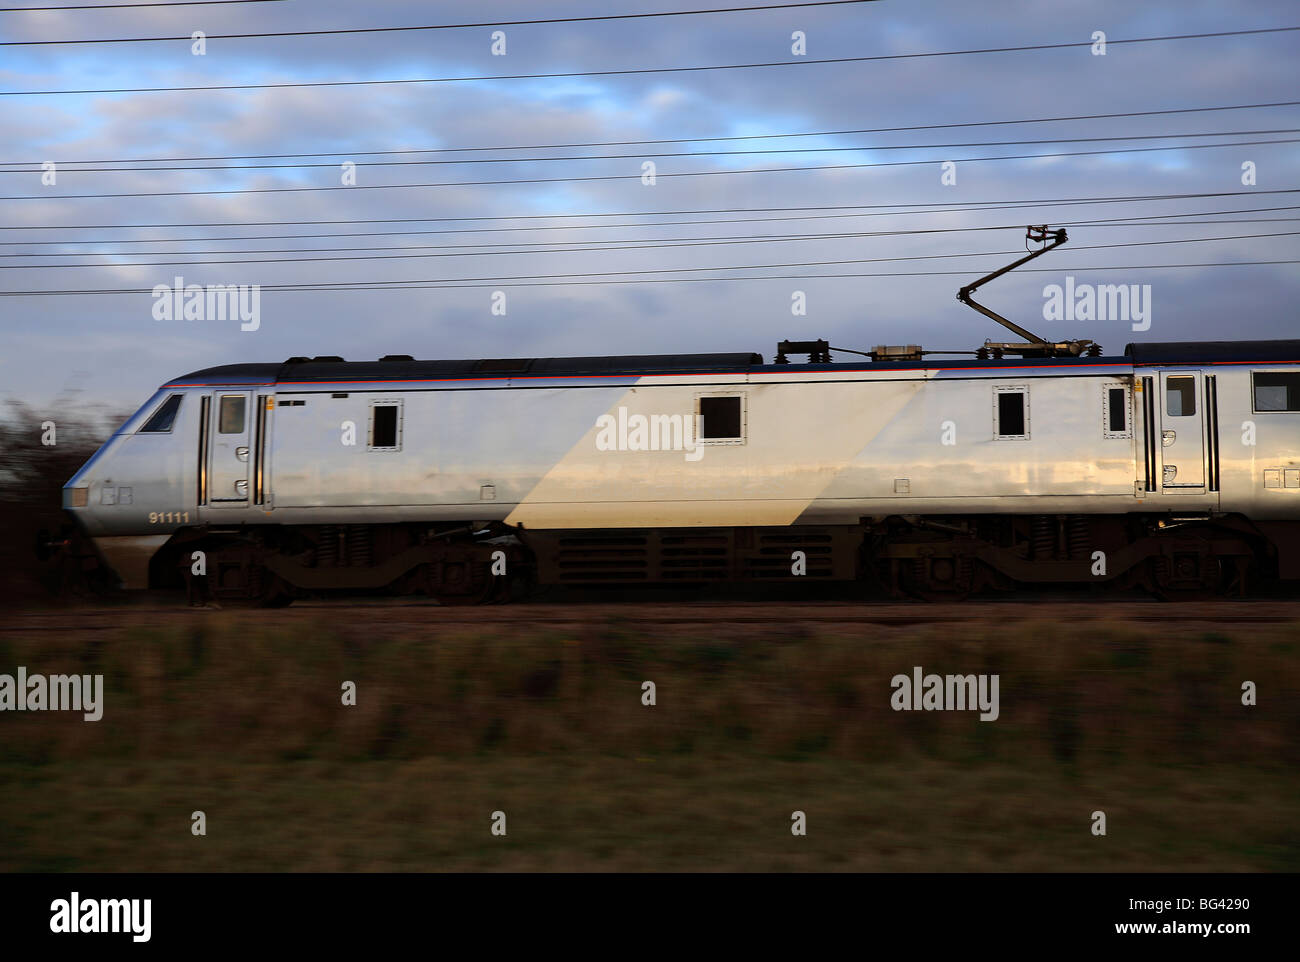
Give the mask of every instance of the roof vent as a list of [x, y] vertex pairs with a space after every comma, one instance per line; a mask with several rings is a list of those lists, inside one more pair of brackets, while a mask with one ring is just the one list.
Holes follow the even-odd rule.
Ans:
[[344, 357], [333, 355], [323, 355], [311, 358], [311, 361], [316, 363], [325, 362], [344, 362]]
[[380, 357], [379, 362], [410, 362], [414, 361], [413, 356], [408, 354], [390, 354]]

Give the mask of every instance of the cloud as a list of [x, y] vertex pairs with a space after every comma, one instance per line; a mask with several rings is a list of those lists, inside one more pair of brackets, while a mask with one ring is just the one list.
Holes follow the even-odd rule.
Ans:
[[[1035, 330], [1044, 285], [1083, 265], [1117, 266], [1091, 281], [1153, 285], [1152, 340], [1294, 336], [1296, 265], [1130, 272], [1123, 265], [1295, 259], [1295, 237], [1082, 251], [1087, 245], [1286, 231], [1290, 224], [1083, 225], [1080, 220], [1290, 205], [1289, 195], [1256, 192], [1300, 186], [1300, 154], [1295, 144], [981, 162], [960, 158], [1105, 149], [1106, 143], [879, 150], [888, 145], [1295, 128], [1296, 108], [911, 131], [774, 141], [783, 146], [863, 146], [843, 153], [658, 158], [655, 186], [639, 181], [646, 154], [723, 148], [765, 150], [768, 140], [555, 149], [545, 155], [623, 154], [622, 159], [542, 160], [516, 145], [590, 143], [944, 124], [1294, 100], [1295, 34], [1111, 46], [1104, 58], [1079, 49], [725, 71], [438, 84], [2, 99], [0, 157], [21, 161], [326, 153], [304, 168], [78, 173], [65, 164], [53, 188], [33, 174], [3, 173], [1, 193], [41, 199], [1, 202], [4, 246], [0, 264], [0, 290], [148, 287], [182, 274], [189, 282], [280, 284], [726, 268], [717, 274], [960, 272], [919, 276], [508, 288], [509, 314], [490, 314], [492, 286], [450, 290], [264, 292], [262, 329], [152, 320], [147, 295], [0, 298], [7, 344], [24, 362], [3, 367], [6, 389], [40, 399], [78, 370], [94, 370], [93, 389], [115, 404], [137, 403], [168, 377], [213, 364], [326, 353], [369, 359], [387, 353], [448, 357], [757, 350], [769, 356], [779, 338], [825, 337], [844, 348], [903, 342], [964, 351], [1005, 332], [954, 301], [959, 285], [1009, 260], [1006, 255], [746, 270], [751, 266], [1020, 250], [1025, 223], [1070, 223], [1071, 245], [1048, 256], [1061, 273], [1005, 277], [988, 288], [986, 301]], [[508, 55], [492, 57], [489, 29], [209, 42], [206, 57], [191, 57], [187, 43], [9, 49], [0, 90], [508, 74], [790, 60], [790, 33], [804, 31], [810, 59], [1087, 40], [1097, 28], [1114, 38], [1290, 25], [1294, 6], [1277, 0], [1252, 6], [1248, 16], [1199, 1], [1162, 8], [1105, 3], [885, 4], [506, 29]], [[307, 22], [289, 4], [6, 15], [6, 39], [240, 32], [422, 23], [452, 15], [412, 1], [373, 8], [317, 1]], [[967, 204], [1025, 199], [1220, 192], [1230, 197], [937, 213], [886, 213], [822, 219], [650, 226], [640, 212], [862, 204]], [[671, 247], [693, 239], [994, 226], [1005, 230], [825, 238]], [[358, 186], [573, 177], [569, 182], [351, 190], [340, 185], [341, 161], [356, 161]], [[332, 190], [73, 200], [59, 195], [329, 186]], [[916, 160], [913, 166], [674, 177], [683, 172]], [[1120, 350], [1132, 334], [1115, 324], [1065, 332]], [[473, 19], [539, 17], [534, 3], [496, 2]], [[547, 5], [547, 15], [598, 15], [606, 6], [580, 0]], [[379, 166], [372, 161], [521, 159], [528, 162]], [[419, 155], [362, 152], [472, 146], [493, 150]], [[222, 260], [241, 262], [123, 267], [125, 261]], [[608, 218], [515, 220], [521, 214], [609, 214]], [[808, 292], [808, 316], [790, 315], [791, 290]], [[678, 215], [658, 220], [742, 219], [745, 214]], [[956, 160], [957, 184], [940, 183], [942, 160]], [[256, 260], [344, 256], [372, 259], [261, 263]], [[1256, 187], [1240, 183], [1244, 161], [1257, 164]], [[36, 240], [95, 240], [95, 245], [33, 245]], [[126, 230], [131, 224], [200, 225]], [[1237, 216], [1288, 217], [1287, 210]]]

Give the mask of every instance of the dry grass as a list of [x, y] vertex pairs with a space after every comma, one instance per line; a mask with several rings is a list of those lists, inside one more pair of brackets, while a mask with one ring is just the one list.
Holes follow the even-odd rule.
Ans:
[[[111, 641], [17, 638], [0, 644], [0, 670], [102, 672], [107, 690], [103, 721], [50, 713], [0, 714], [0, 870], [830, 869], [883, 870], [1298, 870], [1300, 864], [1300, 627], [1287, 625], [1187, 637], [1105, 622], [1073, 627], [1048, 622], [971, 630], [958, 638], [949, 625], [894, 629], [871, 636], [773, 626], [747, 629], [744, 637], [653, 637], [634, 624], [599, 622], [562, 636], [523, 626], [503, 633], [463, 630], [404, 636], [385, 630], [381, 609], [369, 630], [335, 628], [319, 614], [268, 629], [255, 613], [221, 613], [180, 628], [126, 628]], [[889, 679], [917, 665], [938, 673], [997, 672], [1001, 679], [1001, 718], [981, 723], [974, 713], [891, 711]], [[506, 811], [510, 835], [497, 839], [487, 831], [492, 810]], [[208, 813], [209, 836], [191, 837], [188, 816], [197, 808]], [[1259, 684], [1260, 706], [1242, 707], [1239, 687], [1246, 678]], [[790, 812], [807, 811], [809, 836], [791, 837]], [[1108, 837], [1090, 835], [1089, 814], [1107, 811]], [[358, 707], [339, 704], [343, 680], [358, 684]], [[641, 682], [657, 684], [658, 705], [641, 706]]]

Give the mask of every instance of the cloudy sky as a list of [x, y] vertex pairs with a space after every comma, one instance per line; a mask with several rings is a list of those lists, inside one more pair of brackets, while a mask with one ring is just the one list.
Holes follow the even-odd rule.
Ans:
[[[824, 337], [844, 349], [906, 343], [964, 351], [1011, 335], [955, 300], [955, 289], [1022, 252], [1026, 223], [1068, 227], [1070, 244], [985, 289], [982, 301], [1047, 337], [1090, 337], [1117, 354], [1128, 341], [1299, 337], [1300, 264], [1137, 268], [1300, 259], [1300, 144], [1299, 121], [1300, 35], [1297, 31], [1121, 43], [1129, 39], [1300, 26], [1295, 2], [1269, 0], [1228, 8], [1217, 2], [899, 0], [656, 18], [224, 39], [220, 35], [509, 21], [705, 9], [709, 0], [485, 0], [481, 3], [287, 1], [0, 13], [0, 395], [43, 404], [65, 391], [131, 409], [164, 380], [208, 365], [322, 354], [369, 360], [391, 352], [438, 358], [756, 351], [769, 358], [778, 339]], [[151, 290], [181, 275], [186, 284], [261, 284], [258, 330], [227, 320], [155, 320]], [[1150, 285], [1150, 330], [1134, 332], [1129, 320], [1044, 321], [1045, 285], [1075, 283]], [[208, 35], [201, 57], [189, 40], [41, 45], [33, 41], [193, 36]], [[70, 6], [83, 0], [17, 0], [8, 6]], [[1045, 49], [953, 54], [968, 50], [1065, 44]], [[775, 64], [771, 66], [665, 72], [664, 68]], [[806, 316], [792, 315], [792, 292], [805, 292]], [[93, 92], [248, 85], [242, 89]], [[990, 124], [1123, 113], [1136, 116]], [[1103, 56], [1090, 44], [1097, 30], [1108, 40]]]

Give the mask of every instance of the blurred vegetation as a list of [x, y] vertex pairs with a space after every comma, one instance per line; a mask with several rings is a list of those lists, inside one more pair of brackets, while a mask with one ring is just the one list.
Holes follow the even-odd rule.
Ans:
[[[508, 631], [387, 628], [381, 608], [367, 628], [340, 627], [319, 612], [271, 625], [252, 612], [188, 612], [185, 625], [120, 629], [113, 637], [11, 637], [0, 644], [0, 670], [103, 673], [104, 720], [89, 724], [73, 713], [3, 713], [0, 730], [0, 869], [637, 869], [1300, 870], [1300, 623], [1193, 634], [1113, 623], [976, 626], [957, 637], [950, 625], [881, 629], [881, 634], [746, 626], [741, 637], [657, 637], [634, 624], [605, 619], [562, 634], [524, 625]], [[931, 673], [999, 673], [1001, 718], [982, 723], [975, 712], [894, 712], [889, 678], [916, 665]], [[500, 808], [509, 814], [508, 838], [488, 834], [489, 815]], [[1242, 707], [1240, 685], [1247, 678], [1259, 685], [1259, 706]], [[809, 837], [790, 836], [790, 812], [808, 812]], [[207, 812], [209, 837], [189, 835], [190, 811]], [[1088, 832], [1093, 810], [1107, 811], [1108, 837]], [[357, 683], [357, 707], [341, 705], [342, 682]], [[643, 680], [657, 685], [657, 706], [641, 705]]]
[[[0, 605], [49, 601], [58, 585], [58, 573], [54, 566], [38, 563], [34, 549], [39, 531], [58, 532], [66, 522], [61, 507], [61, 488], [129, 415], [111, 413], [102, 407], [79, 404], [72, 394], [65, 394], [43, 410], [10, 398], [0, 416], [0, 530], [5, 534], [0, 540]], [[46, 421], [54, 423], [53, 445], [43, 444]]]

